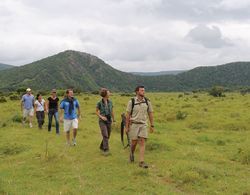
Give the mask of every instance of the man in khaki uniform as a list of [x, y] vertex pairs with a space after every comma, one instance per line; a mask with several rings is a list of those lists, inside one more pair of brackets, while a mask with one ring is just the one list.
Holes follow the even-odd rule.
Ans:
[[145, 146], [145, 142], [148, 137], [147, 122], [147, 116], [149, 116], [150, 126], [150, 130], [151, 134], [154, 130], [153, 119], [153, 111], [151, 103], [148, 99], [144, 97], [145, 91], [144, 86], [138, 86], [135, 90], [136, 94], [136, 97], [132, 99], [128, 102], [127, 108], [126, 123], [126, 131], [129, 135], [129, 137], [131, 141], [130, 162], [134, 162], [134, 152], [136, 148], [137, 143], [139, 142], [140, 147], [139, 149], [140, 153], [139, 160], [139, 166], [144, 168], [148, 168], [148, 166], [144, 161]]

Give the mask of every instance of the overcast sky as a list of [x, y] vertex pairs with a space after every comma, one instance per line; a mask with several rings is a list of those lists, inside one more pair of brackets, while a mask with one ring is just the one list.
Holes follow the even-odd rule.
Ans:
[[70, 49], [89, 53], [99, 57], [115, 68], [125, 71], [155, 71], [189, 69], [199, 66], [210, 65], [216, 65], [236, 61], [250, 61], [250, 0], [244, 0], [87, 0], [0, 0], [0, 62], [15, 65], [21, 65]]

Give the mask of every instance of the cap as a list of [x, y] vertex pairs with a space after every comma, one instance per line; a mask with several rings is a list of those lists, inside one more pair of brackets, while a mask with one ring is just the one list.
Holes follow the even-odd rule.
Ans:
[[27, 88], [26, 91], [29, 92], [32, 90], [29, 88]]

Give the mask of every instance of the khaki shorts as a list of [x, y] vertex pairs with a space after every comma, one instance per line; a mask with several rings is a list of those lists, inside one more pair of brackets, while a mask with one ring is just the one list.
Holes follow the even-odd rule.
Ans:
[[145, 124], [138, 124], [132, 123], [130, 126], [129, 134], [129, 138], [132, 140], [136, 140], [140, 137], [144, 138], [148, 138], [148, 134], [147, 125]]
[[76, 129], [78, 128], [78, 119], [74, 119], [70, 120], [68, 119], [64, 119], [64, 132], [69, 132], [71, 128]]
[[33, 116], [34, 114], [34, 109], [33, 108], [31, 109], [23, 109], [23, 117], [25, 118], [29, 116]]

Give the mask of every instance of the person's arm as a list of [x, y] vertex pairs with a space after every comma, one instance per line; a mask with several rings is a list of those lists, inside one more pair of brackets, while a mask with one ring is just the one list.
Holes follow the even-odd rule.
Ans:
[[34, 112], [36, 115], [37, 106], [38, 105], [34, 103]]
[[60, 109], [60, 122], [63, 122], [63, 117], [64, 111], [61, 107]]
[[45, 110], [48, 114], [49, 106], [49, 100], [46, 100], [45, 105]]
[[129, 132], [130, 122], [130, 116], [131, 118], [130, 113], [131, 112], [127, 112], [126, 117], [126, 123], [125, 130], [127, 134]]
[[77, 110], [78, 108], [78, 119], [81, 119], [81, 113], [80, 106], [78, 106]]
[[154, 125], [153, 112], [149, 112], [148, 115], [149, 115], [150, 127], [150, 131], [151, 133], [154, 132]]
[[153, 109], [150, 101], [148, 104], [149, 108], [148, 106], [148, 113], [150, 124], [150, 131], [151, 133], [154, 132], [154, 124], [153, 113]]
[[60, 114], [59, 112], [60, 118], [60, 122], [63, 122], [64, 109], [64, 105], [63, 102], [61, 102], [60, 107]]
[[33, 95], [33, 99], [32, 102], [34, 108], [35, 106], [35, 100]]
[[127, 134], [129, 131], [130, 123], [131, 115], [132, 107], [132, 103], [131, 99], [128, 103], [126, 111], [126, 123], [125, 130]]
[[101, 119], [104, 121], [107, 121], [107, 118], [106, 117], [101, 115], [100, 112], [100, 111], [97, 107], [96, 110], [96, 115]]

